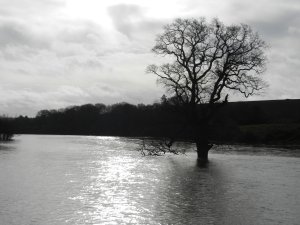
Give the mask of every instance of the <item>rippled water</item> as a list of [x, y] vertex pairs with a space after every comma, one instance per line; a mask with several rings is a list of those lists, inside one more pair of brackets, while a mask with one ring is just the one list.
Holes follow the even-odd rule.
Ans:
[[5, 144], [0, 144], [0, 224], [7, 225], [102, 224], [243, 224], [300, 224], [300, 182], [300, 165], [299, 150], [295, 149], [287, 151], [248, 147], [223, 148], [211, 152], [210, 161], [207, 167], [201, 168], [196, 165], [196, 156], [194, 152], [190, 152], [185, 155], [175, 156], [171, 155], [160, 157], [142, 157], [136, 150], [138, 140], [112, 137], [62, 136], [45, 136], [24, 135], [15, 137], [15, 141]]

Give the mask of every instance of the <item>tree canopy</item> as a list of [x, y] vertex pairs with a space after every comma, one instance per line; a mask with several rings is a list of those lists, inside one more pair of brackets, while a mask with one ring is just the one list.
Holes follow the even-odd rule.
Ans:
[[264, 52], [266, 45], [257, 33], [253, 32], [250, 26], [243, 24], [226, 26], [217, 19], [209, 23], [203, 18], [198, 19], [177, 19], [172, 23], [165, 26], [163, 33], [158, 35], [156, 39], [156, 43], [152, 50], [158, 55], [167, 56], [171, 61], [160, 66], [154, 65], [149, 65], [147, 71], [158, 75], [158, 82], [164, 85], [170, 93], [183, 103], [195, 104], [200, 103], [208, 103], [212, 104], [222, 100], [226, 100], [230, 91], [237, 91], [247, 97], [256, 93], [267, 85], [260, 76], [264, 70], [266, 58]]

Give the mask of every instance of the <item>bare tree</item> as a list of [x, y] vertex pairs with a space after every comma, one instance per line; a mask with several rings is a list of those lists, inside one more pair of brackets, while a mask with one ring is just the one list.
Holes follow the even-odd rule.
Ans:
[[212, 145], [209, 143], [208, 132], [209, 121], [221, 102], [227, 103], [229, 94], [238, 92], [248, 97], [256, 93], [266, 86], [265, 82], [261, 79], [261, 75], [264, 70], [266, 58], [264, 54], [266, 43], [246, 24], [226, 26], [217, 19], [209, 23], [203, 18], [198, 19], [177, 19], [172, 23], [165, 26], [162, 34], [157, 35], [156, 43], [152, 50], [155, 54], [167, 57], [170, 62], [159, 66], [150, 64], [147, 68], [147, 72], [154, 73], [158, 78], [158, 82], [164, 86], [172, 97], [177, 99], [178, 103], [184, 106], [187, 119], [191, 132], [191, 136], [197, 147], [198, 159], [207, 160], [208, 156], [208, 152]]

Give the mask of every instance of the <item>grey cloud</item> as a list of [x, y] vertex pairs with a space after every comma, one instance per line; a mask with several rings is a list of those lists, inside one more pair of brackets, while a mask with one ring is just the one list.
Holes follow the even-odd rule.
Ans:
[[104, 33], [101, 28], [101, 27], [93, 23], [83, 21], [85, 22], [78, 22], [75, 24], [69, 24], [69, 27], [68, 25], [58, 32], [57, 38], [62, 41], [69, 43], [91, 44], [99, 43], [104, 40], [103, 39]]
[[89, 70], [93, 70], [95, 69], [100, 70], [103, 66], [101, 62], [95, 57], [86, 58], [82, 58], [74, 57], [76, 58], [71, 58], [67, 63], [70, 68], [72, 69], [76, 69], [80, 68]]
[[108, 11], [117, 30], [125, 35], [130, 38], [131, 38], [131, 33], [134, 28], [136, 22], [138, 22], [142, 17], [142, 11], [140, 7], [136, 5], [119, 4], [114, 6], [109, 7]]
[[21, 24], [16, 23], [14, 22], [4, 21], [0, 21], [0, 48], [11, 46], [27, 46], [37, 48], [41, 48], [46, 47], [47, 43], [41, 38], [39, 38], [27, 27]]
[[27, 37], [24, 34], [19, 27], [12, 26], [7, 24], [3, 25], [0, 25], [0, 46], [15, 45], [20, 45], [18, 44], [26, 45], [31, 44], [31, 40]]
[[100, 27], [92, 23], [84, 22], [66, 22], [64, 28], [53, 31], [51, 36], [44, 35], [33, 31], [28, 27], [18, 23], [10, 21], [0, 21], [0, 58], [3, 58], [0, 62], [0, 67], [11, 67], [11, 70], [20, 69], [29, 73], [39, 73], [40, 75], [47, 74], [60, 74], [64, 71], [77, 68], [98, 69], [102, 67], [98, 55], [104, 52], [108, 45], [105, 36]]
[[109, 15], [111, 16], [113, 23], [118, 31], [122, 33], [130, 39], [135, 38], [134, 35], [138, 36], [141, 35], [146, 36], [152, 33], [152, 34], [159, 30], [166, 21], [162, 20], [157, 20], [145, 18], [143, 15], [143, 8], [137, 5], [119, 4], [120, 5], [115, 5], [108, 8]]
[[164, 19], [158, 19], [148, 18], [144, 16], [144, 12], [142, 7], [135, 5], [120, 4], [118, 5], [111, 6], [108, 10], [110, 16], [117, 31], [124, 35], [129, 40], [123, 46], [124, 48], [120, 51], [127, 52], [125, 51], [136, 54], [143, 54], [149, 52], [152, 47], [154, 41], [156, 36], [161, 30], [163, 26], [167, 21]]
[[52, 0], [1, 0], [0, 5], [0, 18], [3, 17], [7, 18], [10, 17], [18, 17], [23, 18], [24, 21], [25, 17], [27, 19], [36, 15], [44, 15], [64, 6], [65, 2], [64, 1]]
[[[257, 30], [269, 39], [280, 38], [282, 38], [288, 35], [289, 35], [290, 29], [294, 27], [294, 29], [298, 27], [300, 23], [300, 9], [293, 9], [289, 10], [282, 10], [276, 17], [270, 18], [258, 19], [250, 22]], [[297, 35], [297, 31], [295, 34]]]

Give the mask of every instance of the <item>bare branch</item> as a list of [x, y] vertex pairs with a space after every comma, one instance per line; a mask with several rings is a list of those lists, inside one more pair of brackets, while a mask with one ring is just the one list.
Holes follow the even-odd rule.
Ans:
[[160, 156], [165, 154], [168, 153], [177, 154], [175, 155], [181, 154], [185, 154], [185, 150], [183, 149], [180, 150], [175, 147], [173, 147], [174, 141], [170, 139], [165, 139], [157, 141], [158, 140], [147, 140], [143, 139], [139, 145], [140, 146], [136, 149], [144, 156]]

